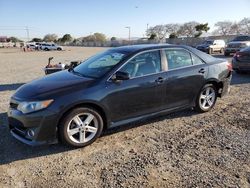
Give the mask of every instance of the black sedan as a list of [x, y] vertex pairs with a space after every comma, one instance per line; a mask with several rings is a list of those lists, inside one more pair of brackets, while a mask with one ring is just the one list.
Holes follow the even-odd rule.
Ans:
[[233, 68], [237, 73], [246, 72], [250, 72], [250, 47], [246, 47], [248, 48], [245, 48], [241, 50], [240, 51], [235, 53], [233, 58], [232, 61]]
[[37, 145], [49, 143], [55, 143], [59, 140], [65, 144], [76, 147], [82, 147], [90, 144], [96, 140], [101, 134], [103, 130], [112, 127], [123, 125], [128, 123], [157, 115], [187, 108], [193, 108], [200, 112], [206, 112], [212, 109], [216, 102], [217, 97], [221, 97], [228, 92], [231, 78], [231, 64], [224, 60], [215, 58], [209, 55], [187, 46], [170, 45], [136, 45], [114, 48], [106, 51], [90, 58], [75, 68], [63, 71], [49, 75], [22, 86], [16, 92], [11, 98], [8, 114], [9, 126], [11, 134], [17, 139], [29, 145]]

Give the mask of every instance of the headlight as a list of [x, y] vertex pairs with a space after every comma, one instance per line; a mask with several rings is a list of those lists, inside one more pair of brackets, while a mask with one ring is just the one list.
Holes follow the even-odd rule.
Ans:
[[54, 100], [52, 99], [50, 100], [40, 101], [26, 102], [22, 102], [18, 105], [17, 109], [23, 113], [25, 114], [28, 113], [37, 111], [43, 109], [47, 108]]

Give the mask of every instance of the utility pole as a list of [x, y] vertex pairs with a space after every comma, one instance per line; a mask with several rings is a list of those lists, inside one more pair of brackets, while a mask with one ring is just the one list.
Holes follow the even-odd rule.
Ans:
[[27, 29], [25, 29], [27, 34], [27, 39], [29, 42], [30, 39], [29, 34], [29, 30], [28, 26], [24, 27]]
[[128, 38], [130, 42], [130, 34], [131, 30], [130, 32], [131, 28], [130, 26], [126, 26], [128, 27], [124, 27], [127, 28], [129, 31], [129, 37]]

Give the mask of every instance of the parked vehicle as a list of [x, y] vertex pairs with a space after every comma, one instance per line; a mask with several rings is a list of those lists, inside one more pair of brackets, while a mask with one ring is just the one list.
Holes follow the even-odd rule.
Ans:
[[247, 72], [245, 71], [250, 71], [250, 47], [248, 47], [243, 49], [238, 52], [237, 51], [233, 57], [232, 61], [233, 69], [238, 73]]
[[238, 36], [232, 40], [232, 41], [228, 43], [225, 49], [224, 55], [227, 56], [228, 56], [232, 53], [236, 53], [236, 52], [241, 50], [242, 49], [247, 47], [250, 46], [250, 35], [241, 35], [239, 36]]
[[21, 86], [11, 98], [8, 113], [9, 128], [12, 135], [19, 140], [27, 144], [34, 145], [49, 143], [54, 143], [58, 140], [65, 144], [76, 147], [82, 147], [90, 144], [96, 140], [101, 134], [104, 129], [129, 123], [135, 121], [165, 113], [169, 113], [174, 111], [193, 107], [200, 112], [206, 112], [212, 109], [216, 102], [217, 97], [222, 97], [229, 91], [229, 87], [232, 74], [232, 69], [231, 65], [227, 60], [215, 58], [209, 55], [187, 46], [171, 45], [154, 45], [143, 45], [127, 46], [110, 49], [88, 59], [75, 68], [55, 73]]
[[48, 51], [53, 50], [63, 50], [62, 46], [59, 46], [55, 44], [43, 43], [41, 43], [40, 48], [42, 50]]
[[224, 40], [208, 40], [204, 41], [200, 46], [199, 44], [196, 48], [201, 51], [205, 52], [209, 54], [211, 54], [215, 52], [218, 52], [223, 53], [226, 45]]

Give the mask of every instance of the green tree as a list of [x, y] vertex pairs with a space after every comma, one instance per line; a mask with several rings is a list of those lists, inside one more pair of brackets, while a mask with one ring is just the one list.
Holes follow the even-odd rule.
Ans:
[[34, 38], [30, 41], [33, 42], [41, 42], [44, 41], [40, 38]]
[[169, 36], [169, 38], [178, 38], [178, 35], [175, 33], [171, 33]]
[[208, 23], [204, 23], [206, 24], [199, 24], [195, 26], [195, 28], [198, 33], [195, 34], [195, 37], [198, 37], [202, 35], [203, 31], [207, 32], [210, 28], [209, 26], [208, 28]]
[[110, 41], [111, 40], [112, 41], [116, 41], [118, 39], [115, 37], [111, 37]]
[[58, 38], [59, 37], [55, 34], [48, 34], [44, 36], [43, 41], [48, 42], [56, 42]]
[[152, 32], [149, 38], [149, 40], [153, 40], [157, 39], [157, 34], [153, 33]]
[[17, 42], [21, 42], [23, 41], [15, 37], [10, 37], [9, 36], [8, 41], [15, 43]]
[[72, 42], [73, 41], [73, 37], [69, 34], [65, 34], [60, 40], [62, 40], [60, 41], [64, 43], [67, 42]]

